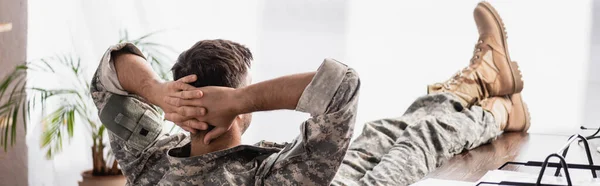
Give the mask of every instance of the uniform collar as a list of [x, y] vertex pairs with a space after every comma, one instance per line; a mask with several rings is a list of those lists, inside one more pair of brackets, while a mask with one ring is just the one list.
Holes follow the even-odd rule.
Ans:
[[213, 170], [214, 167], [223, 166], [219, 164], [214, 160], [221, 158], [225, 158], [235, 156], [234, 154], [241, 153], [245, 151], [252, 151], [257, 152], [260, 154], [270, 154], [279, 152], [281, 149], [276, 147], [266, 146], [239, 145], [231, 148], [205, 154], [198, 156], [190, 157], [191, 147], [191, 142], [181, 147], [171, 149], [167, 152], [167, 156], [170, 164], [170, 174], [177, 176], [190, 176], [202, 174], [205, 170]]

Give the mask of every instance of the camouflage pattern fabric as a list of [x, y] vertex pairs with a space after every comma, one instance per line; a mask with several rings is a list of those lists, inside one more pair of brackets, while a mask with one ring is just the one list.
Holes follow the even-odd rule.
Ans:
[[465, 150], [472, 149], [495, 139], [501, 132], [490, 112], [484, 111], [481, 107], [475, 106], [464, 108], [453, 94], [447, 93], [428, 95], [417, 99], [407, 110], [403, 116], [395, 118], [384, 119], [366, 123], [361, 134], [350, 146], [332, 185], [392, 185], [396, 186], [412, 184], [453, 156]]
[[[124, 50], [145, 57], [132, 43], [122, 43], [109, 48], [104, 55], [91, 83], [91, 93], [103, 124], [107, 127], [112, 150], [127, 180], [128, 185], [328, 185], [335, 175], [346, 153], [353, 131], [360, 83], [357, 73], [345, 65], [334, 60], [326, 59], [318, 70], [314, 78], [304, 91], [295, 110], [310, 113], [311, 117], [300, 125], [300, 134], [293, 142], [282, 145], [265, 142], [254, 145], [245, 145], [190, 158], [190, 137], [183, 133], [172, 135], [164, 134], [160, 125], [162, 120], [155, 107], [147, 103], [144, 99], [126, 92], [119, 83], [111, 55], [111, 51]], [[119, 104], [119, 102], [110, 100], [125, 100], [126, 104]]]

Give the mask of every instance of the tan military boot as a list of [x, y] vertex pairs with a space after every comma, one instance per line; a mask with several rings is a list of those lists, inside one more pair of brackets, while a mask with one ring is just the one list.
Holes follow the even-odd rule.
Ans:
[[474, 16], [480, 36], [475, 48], [474, 54], [469, 66], [456, 74], [449, 80], [443, 83], [438, 83], [428, 86], [428, 93], [445, 92], [450, 92], [462, 98], [463, 105], [469, 106], [488, 97], [508, 95], [520, 92], [523, 88], [523, 83], [521, 75], [516, 62], [512, 62], [509, 57], [506, 40], [506, 33], [501, 19], [498, 14], [490, 4], [486, 2], [479, 3], [474, 12]]
[[513, 131], [517, 132], [522, 131], [524, 132], [528, 130], [530, 126], [530, 115], [527, 106], [523, 101], [520, 92], [511, 96], [495, 97], [485, 99], [479, 103], [484, 110], [491, 112], [494, 117], [496, 122], [501, 130], [509, 132]]

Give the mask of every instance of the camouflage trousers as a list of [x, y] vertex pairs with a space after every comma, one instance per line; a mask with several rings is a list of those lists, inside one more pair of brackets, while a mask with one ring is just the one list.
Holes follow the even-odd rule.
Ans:
[[477, 106], [466, 108], [461, 105], [457, 97], [449, 93], [443, 93], [424, 96], [416, 100], [401, 117], [384, 119], [366, 123], [361, 135], [357, 137], [350, 146], [340, 167], [331, 185], [407, 185], [416, 182], [454, 155], [466, 150], [474, 148], [489, 142], [502, 133], [495, 122], [492, 114]]

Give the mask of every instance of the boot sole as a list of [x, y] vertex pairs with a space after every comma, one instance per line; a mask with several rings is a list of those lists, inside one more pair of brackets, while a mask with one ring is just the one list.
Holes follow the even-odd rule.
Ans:
[[524, 129], [521, 131], [525, 132], [528, 131], [529, 127], [530, 129], [531, 121], [530, 112], [529, 112], [527, 104], [523, 103], [523, 108], [525, 111], [526, 123]]
[[481, 5], [490, 11], [495, 18], [498, 23], [500, 23], [496, 25], [502, 30], [501, 34], [503, 39], [502, 40], [506, 55], [505, 54], [513, 79], [513, 92], [508, 94], [520, 93], [521, 92], [523, 88], [523, 84], [522, 75], [519, 69], [518, 64], [510, 59], [509, 54], [507, 42], [506, 30], [503, 22], [497, 11], [493, 7], [490, 3], [486, 2], [480, 2]]
[[[519, 121], [514, 119], [516, 118], [509, 118], [509, 119], [506, 126], [505, 127], [505, 131], [510, 132], [526, 132], [529, 128], [531, 124], [531, 119], [527, 104], [524, 102], [521, 95], [512, 95], [514, 96], [510, 96], [513, 106], [518, 106], [514, 104], [515, 100], [513, 99], [518, 99], [521, 103], [518, 107], [514, 107], [512, 111], [510, 112], [515, 112], [520, 113], [520, 112], [524, 113], [523, 120], [524, 118], [524, 123], [518, 122]], [[515, 129], [512, 125], [519, 125], [517, 124], [522, 124], [523, 126], [519, 128]]]

